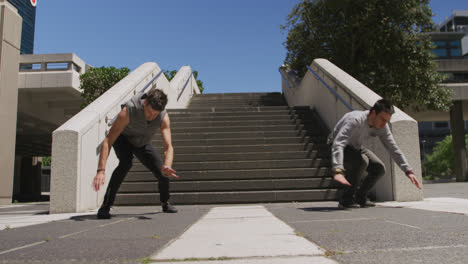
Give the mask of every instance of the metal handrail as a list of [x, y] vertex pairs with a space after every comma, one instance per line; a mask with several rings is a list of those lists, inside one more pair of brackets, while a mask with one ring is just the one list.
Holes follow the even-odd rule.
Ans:
[[187, 85], [193, 74], [193, 73], [192, 71], [189, 77], [183, 87], [181, 92], [179, 94], [177, 98], [177, 100], [178, 102], [183, 93]]
[[315, 75], [330, 91], [350, 110], [353, 111], [355, 110], [345, 101], [344, 100], [340, 95], [325, 82], [319, 75], [308, 66], [306, 64], [307, 69]]
[[291, 88], [288, 81], [281, 70], [281, 67], [278, 69], [282, 78], [285, 82], [288, 88], [288, 89], [292, 89]]
[[[143, 91], [147, 89], [147, 87], [151, 85], [163, 72], [162, 69], [153, 79], [148, 82], [149, 83], [145, 85], [138, 93], [142, 93]], [[118, 115], [117, 113], [112, 120], [108, 123], [108, 126], [111, 126], [115, 121]]]

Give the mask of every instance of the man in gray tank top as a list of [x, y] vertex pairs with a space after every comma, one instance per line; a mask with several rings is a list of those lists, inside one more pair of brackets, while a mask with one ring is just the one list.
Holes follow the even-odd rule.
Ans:
[[[133, 156], [136, 156], [144, 166], [148, 168], [158, 180], [158, 184], [163, 212], [170, 213], [176, 213], [177, 209], [168, 202], [169, 196], [169, 177], [179, 178], [171, 167], [173, 160], [174, 151], [172, 145], [169, 115], [164, 110], [168, 100], [166, 94], [160, 90], [153, 88], [146, 94], [141, 93], [137, 94], [121, 106], [122, 110], [118, 115], [109, 132], [102, 144], [97, 172], [93, 182], [95, 190], [98, 191], [105, 181], [105, 169], [108, 156], [112, 146], [119, 160], [119, 164], [113, 172], [105, 194], [103, 203], [98, 212], [97, 217], [100, 219], [109, 219], [111, 216], [109, 212], [114, 202], [117, 191], [132, 165]], [[155, 149], [151, 144], [152, 137], [158, 130], [160, 130], [162, 136], [164, 148], [164, 163]]]
[[[367, 195], [370, 190], [385, 173], [385, 167], [382, 161], [371, 151], [362, 145], [365, 138], [372, 137], [378, 137], [385, 147], [389, 152], [394, 160], [405, 173], [408, 178], [417, 188], [421, 189], [421, 185], [415, 176], [413, 170], [402, 152], [397, 145], [394, 139], [388, 124], [394, 111], [393, 105], [385, 99], [381, 99], [375, 103], [371, 110], [367, 111], [353, 111], [346, 114], [339, 120], [334, 129], [328, 138], [328, 143], [331, 147], [333, 176], [334, 180], [346, 186], [339, 202], [339, 207], [343, 209], [353, 208], [358, 206], [363, 207], [375, 206], [372, 202], [367, 201]], [[361, 183], [360, 179], [367, 170], [367, 176]]]

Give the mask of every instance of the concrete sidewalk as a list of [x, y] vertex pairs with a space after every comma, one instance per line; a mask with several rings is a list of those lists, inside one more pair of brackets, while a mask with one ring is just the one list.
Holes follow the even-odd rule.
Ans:
[[338, 210], [335, 202], [232, 205], [178, 206], [179, 214], [163, 214], [160, 207], [117, 207], [111, 212], [116, 216], [109, 220], [97, 220], [93, 212], [71, 216], [47, 214], [47, 204], [25, 204], [0, 207], [0, 224], [5, 227], [0, 233], [0, 263], [181, 263], [267, 263], [464, 263], [468, 257], [468, 183], [425, 184], [425, 200], [420, 202], [402, 203], [384, 203], [375, 208], [347, 210]]

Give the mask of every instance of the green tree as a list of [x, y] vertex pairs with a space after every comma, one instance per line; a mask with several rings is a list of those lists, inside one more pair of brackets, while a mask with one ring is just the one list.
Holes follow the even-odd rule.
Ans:
[[434, 57], [430, 50], [432, 46], [430, 38], [425, 32], [434, 31], [434, 24], [431, 18], [432, 12], [429, 6], [429, 0], [303, 0], [293, 8], [287, 19], [287, 23], [281, 27], [284, 31], [288, 31], [287, 39], [284, 44], [287, 50], [285, 63], [301, 77], [306, 73], [306, 67], [316, 58], [326, 58], [383, 97], [391, 100], [398, 106], [402, 108], [416, 104], [425, 106], [432, 110], [448, 110], [451, 103], [451, 91], [438, 86], [444, 77], [438, 72]]
[[177, 71], [176, 70], [172, 70], [172, 71], [167, 70], [165, 71], [164, 72], [164, 73], [167, 79], [170, 81], [174, 78], [177, 73]]
[[[198, 71], [193, 71], [193, 74], [198, 86], [200, 90], [200, 93], [203, 93], [204, 90], [203, 83], [201, 80], [198, 80]], [[177, 71], [175, 70], [170, 70], [172, 71], [166, 70], [164, 73], [167, 79], [170, 81], [174, 78], [177, 73]]]
[[[424, 163], [423, 167], [425, 170], [426, 179], [436, 179], [442, 177], [444, 178], [453, 176], [455, 167], [454, 162], [454, 156], [452, 140], [452, 136], [450, 135], [443, 140], [437, 143], [436, 147], [433, 149], [433, 153], [425, 156]], [[465, 145], [468, 145], [468, 135], [465, 135]]]
[[82, 108], [84, 108], [109, 89], [129, 74], [130, 70], [125, 67], [118, 69], [114, 67], [103, 67], [97, 68], [91, 68], [80, 76], [80, 87], [83, 91], [81, 95], [86, 101], [82, 104]]
[[51, 156], [46, 156], [48, 157], [43, 157], [42, 160], [42, 166], [50, 166], [51, 164]]

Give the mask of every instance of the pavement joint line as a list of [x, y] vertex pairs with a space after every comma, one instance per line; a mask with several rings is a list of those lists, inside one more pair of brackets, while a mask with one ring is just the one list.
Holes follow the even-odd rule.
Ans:
[[369, 253], [378, 252], [391, 252], [406, 251], [410, 251], [431, 250], [443, 249], [458, 248], [468, 248], [468, 245], [460, 244], [459, 245], [441, 246], [433, 246], [419, 247], [399, 248], [380, 249], [368, 250], [357, 250], [343, 251], [344, 254]]
[[[87, 229], [76, 232], [58, 237], [58, 239], [62, 239], [74, 235], [86, 232], [96, 228], [103, 227], [118, 223], [129, 220], [136, 219], [135, 217], [131, 217], [133, 218], [128, 218], [101, 225], [99, 225], [99, 226]], [[41, 244], [48, 242], [46, 241], [40, 241], [38, 242], [11, 249], [0, 252], [0, 255], [15, 251], [20, 250], [26, 248], [32, 247]]]
[[130, 217], [132, 218], [128, 218], [116, 221], [113, 222], [100, 225], [97, 227], [103, 227], [118, 223], [125, 221], [130, 220], [136, 219], [136, 217]]
[[320, 222], [334, 222], [347, 221], [351, 221], [368, 220], [376, 220], [379, 218], [350, 218], [346, 219], [327, 219], [313, 220], [295, 221], [287, 222], [290, 223], [303, 223]]
[[132, 218], [128, 218], [120, 220], [105, 224], [100, 225], [96, 227], [94, 227], [79, 231], [58, 237], [60, 239], [72, 236], [78, 234], [86, 232], [97, 228], [102, 227], [108, 226], [110, 225], [119, 223], [124, 221], [136, 219], [135, 217], [130, 217]]
[[397, 222], [389, 220], [383, 220], [386, 222], [399, 225], [408, 227], [418, 229], [423, 229], [420, 227], [410, 225]]
[[18, 247], [11, 249], [0, 252], [0, 256], [1, 255], [15, 251], [22, 249], [31, 247], [41, 244], [46, 243], [46, 241], [41, 241], [37, 242], [34, 243], [30, 244], [29, 244], [19, 247]]

